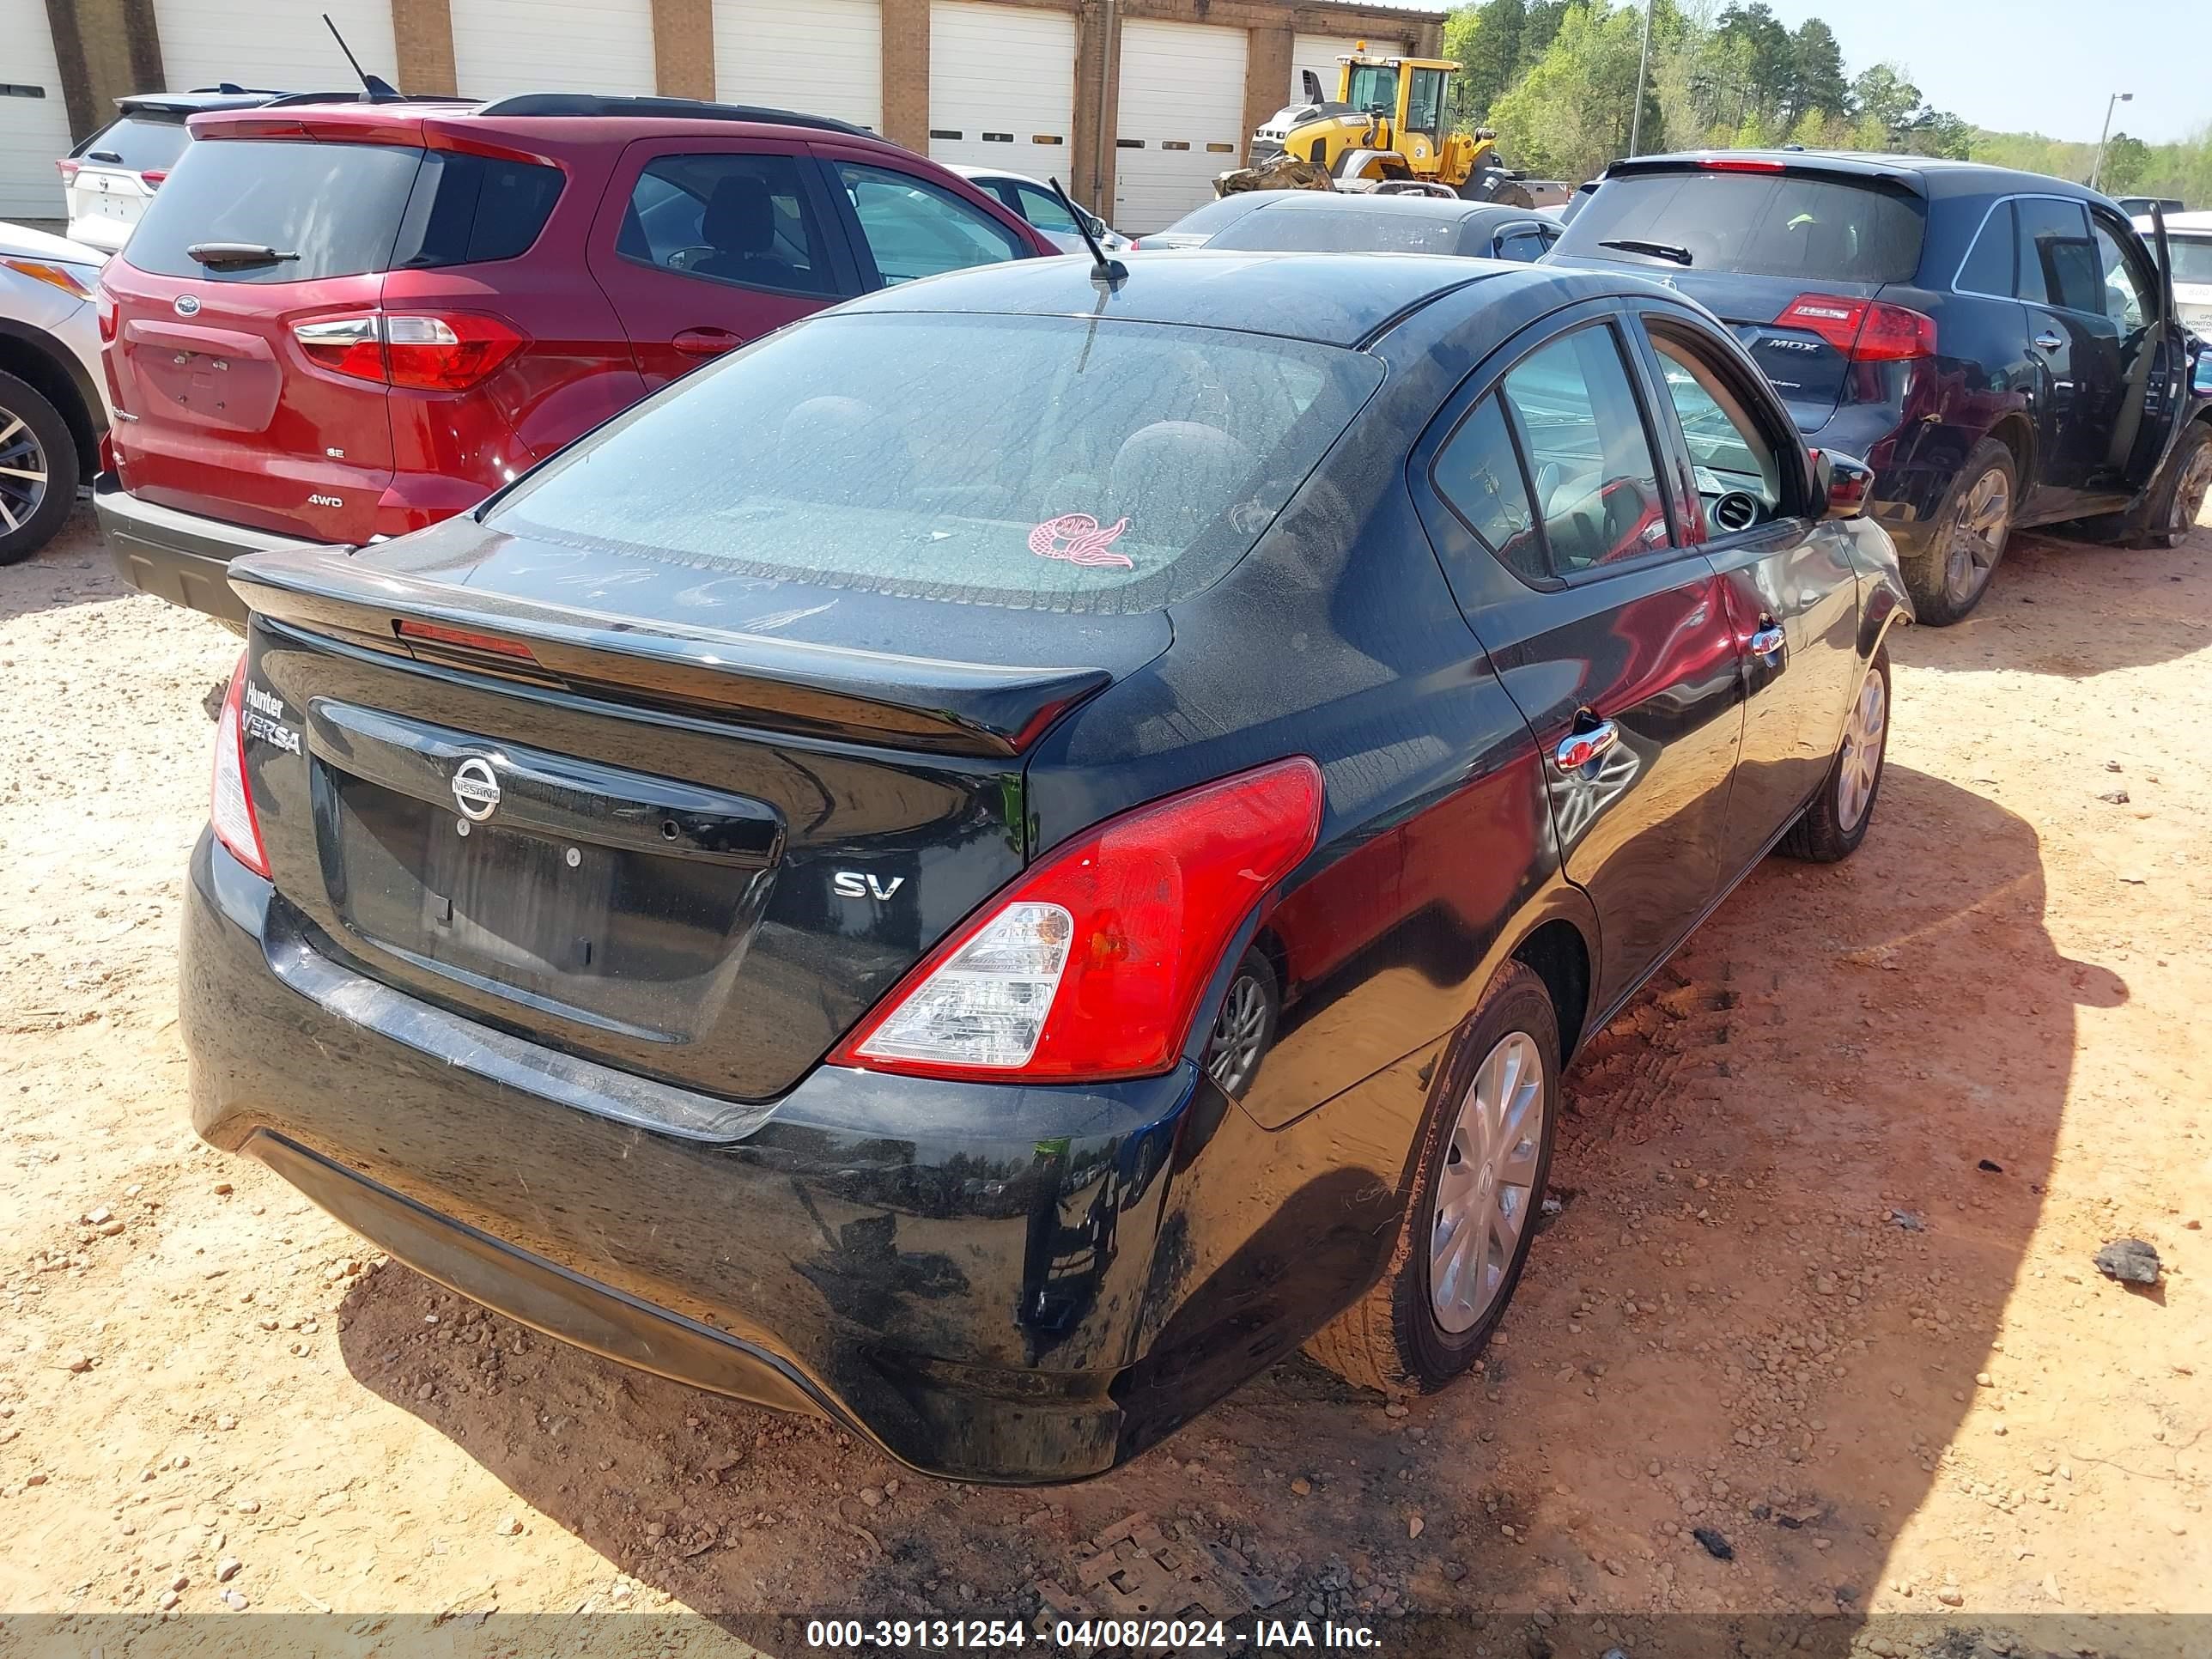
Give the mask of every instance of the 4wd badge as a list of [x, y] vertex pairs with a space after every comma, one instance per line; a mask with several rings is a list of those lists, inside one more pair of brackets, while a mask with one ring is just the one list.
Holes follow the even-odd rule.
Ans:
[[449, 784], [459, 811], [468, 819], [478, 822], [489, 818], [501, 799], [501, 788], [489, 763], [481, 757], [471, 757], [459, 765]]

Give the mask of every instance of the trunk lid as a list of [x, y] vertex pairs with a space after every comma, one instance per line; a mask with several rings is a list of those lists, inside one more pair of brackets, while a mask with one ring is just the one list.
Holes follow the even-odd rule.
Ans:
[[[501, 534], [466, 516], [367, 552], [269, 555], [240, 562], [233, 575], [258, 615], [248, 689], [249, 763], [259, 825], [277, 890], [322, 955], [434, 1005], [580, 1058], [709, 1094], [755, 1102], [782, 1093], [962, 918], [1019, 872], [1026, 857], [1022, 752], [1060, 713], [1165, 648], [1170, 632], [1164, 613], [1101, 618], [932, 617], [925, 657], [911, 603], [881, 599], [904, 623], [848, 594], [752, 581], [707, 595], [696, 570], [656, 560], [594, 558], [588, 579], [563, 549]], [[589, 593], [621, 596], [620, 615], [578, 606]], [[682, 623], [649, 624], [674, 604]]]
[[[191, 144], [103, 278], [116, 303], [116, 336], [108, 350], [118, 405], [132, 418], [118, 428], [118, 461], [126, 488], [156, 503], [321, 542], [365, 542], [374, 532], [377, 505], [394, 471], [387, 386], [312, 362], [295, 332], [302, 323], [374, 312], [424, 151], [398, 145], [275, 139], [215, 139]], [[259, 263], [213, 264], [193, 254], [222, 244], [263, 246], [279, 257]]]

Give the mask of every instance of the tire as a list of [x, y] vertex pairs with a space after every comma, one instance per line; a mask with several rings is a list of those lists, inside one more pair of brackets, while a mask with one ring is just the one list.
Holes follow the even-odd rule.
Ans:
[[[32, 556], [53, 538], [75, 506], [79, 475], [77, 442], [64, 417], [40, 390], [12, 374], [0, 372], [0, 565], [12, 564]], [[21, 476], [36, 471], [36, 479]]]
[[2135, 538], [2137, 546], [2170, 549], [2178, 547], [2195, 526], [2209, 493], [2212, 493], [2212, 423], [2195, 419], [2183, 432], [2146, 504], [2142, 530]]
[[1205, 1066], [1216, 1082], [1232, 1099], [1243, 1097], [1274, 1040], [1280, 1013], [1280, 985], [1271, 962], [1257, 949], [1249, 949], [1239, 961], [1208, 1041]]
[[[1527, 964], [1513, 961], [1502, 969], [1456, 1037], [1436, 1077], [1417, 1144], [1416, 1170], [1402, 1227], [1382, 1279], [1305, 1345], [1311, 1358], [1356, 1385], [1386, 1392], [1434, 1391], [1464, 1372], [1480, 1355], [1505, 1311], [1526, 1262], [1547, 1185], [1559, 1113], [1560, 1059], [1557, 1014], [1543, 981]], [[1541, 1068], [1531, 1095], [1516, 1084], [1502, 1091], [1520, 1116], [1501, 1164], [1482, 1158], [1479, 1134], [1460, 1133], [1463, 1103], [1471, 1107], [1480, 1091], [1502, 1083], [1507, 1058], [1518, 1062], [1522, 1079], [1532, 1058]], [[1432, 1250], [1442, 1242], [1448, 1265], [1453, 1237], [1470, 1237], [1480, 1276], [1445, 1279], [1446, 1297], [1433, 1296]], [[1439, 1242], [1439, 1210], [1449, 1192], [1470, 1206]], [[1509, 1194], [1516, 1230], [1509, 1248], [1498, 1249]], [[1449, 1294], [1455, 1285], [1471, 1291], [1464, 1300]], [[1463, 1182], [1446, 1171], [1473, 1168]]]
[[[1864, 838], [1875, 811], [1885, 769], [1890, 697], [1890, 665], [1885, 645], [1869, 665], [1848, 715], [1834, 759], [1820, 792], [1778, 846], [1784, 855], [1805, 861], [1834, 863], [1850, 856]], [[1867, 759], [1871, 725], [1871, 760]]]
[[1993, 439], [1984, 439], [1971, 450], [1934, 517], [1931, 544], [1927, 551], [1904, 563], [1904, 575], [1920, 623], [1944, 627], [1963, 619], [1983, 599], [2010, 534], [2020, 496], [2018, 470], [2008, 448]]

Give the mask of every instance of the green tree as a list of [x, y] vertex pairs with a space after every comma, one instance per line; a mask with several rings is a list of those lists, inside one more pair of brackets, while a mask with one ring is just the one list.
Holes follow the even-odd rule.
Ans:
[[[1510, 165], [1570, 179], [1587, 179], [1627, 150], [1641, 48], [1642, 18], [1639, 11], [1600, 3], [1569, 5], [1548, 50], [1523, 78], [1493, 105], [1490, 122], [1498, 131], [1501, 148]], [[1658, 132], [1662, 118], [1656, 100], [1647, 96], [1644, 118], [1647, 131]]]
[[1767, 5], [1756, 0], [1750, 6], [1733, 5], [1721, 15], [1716, 28], [1722, 37], [1740, 41], [1747, 48], [1750, 81], [1744, 114], [1753, 107], [1768, 111], [1789, 107], [1795, 76], [1795, 56], [1792, 37]]
[[2124, 132], [2113, 133], [2106, 144], [2098, 186], [2107, 194], [2130, 193], [2149, 173], [2154, 159], [2150, 145]]
[[1895, 64], [1879, 64], [1861, 73], [1851, 84], [1851, 111], [1868, 121], [1878, 124], [1887, 142], [1911, 123], [1923, 102], [1920, 91]]
[[1839, 46], [1828, 25], [1818, 16], [1806, 20], [1790, 38], [1791, 66], [1787, 107], [1793, 118], [1801, 118], [1809, 112], [1840, 113], [1847, 108], [1850, 94]]
[[1461, 125], [1473, 125], [1484, 120], [1499, 95], [1518, 77], [1528, 21], [1525, 0], [1491, 0], [1486, 4], [1468, 7], [1448, 15], [1443, 33], [1443, 55], [1463, 65], [1454, 88], [1455, 116]]

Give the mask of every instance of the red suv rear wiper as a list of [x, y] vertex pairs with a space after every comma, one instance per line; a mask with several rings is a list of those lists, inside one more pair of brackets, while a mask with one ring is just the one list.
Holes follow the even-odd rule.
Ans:
[[296, 260], [301, 256], [295, 252], [280, 251], [267, 245], [232, 242], [201, 242], [188, 246], [185, 251], [189, 258], [211, 269], [234, 269]]

